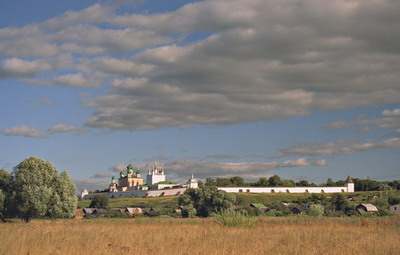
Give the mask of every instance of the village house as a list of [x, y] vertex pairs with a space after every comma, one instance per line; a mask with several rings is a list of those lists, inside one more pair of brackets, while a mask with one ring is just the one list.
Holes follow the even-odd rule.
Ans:
[[370, 214], [377, 214], [378, 212], [378, 210], [376, 206], [371, 204], [359, 204], [355, 209], [358, 216], [360, 216]]
[[292, 213], [297, 215], [301, 214], [305, 214], [307, 211], [307, 209], [303, 207], [299, 206], [295, 207], [291, 210]]
[[265, 212], [268, 212], [269, 210], [269, 208], [268, 207], [261, 203], [251, 203], [249, 206], [253, 208], [255, 208]]
[[143, 214], [143, 212], [142, 208], [129, 208], [129, 207], [124, 210], [124, 211], [127, 215], [132, 216], [139, 214]]
[[85, 214], [83, 211], [83, 209], [76, 209], [75, 212], [74, 219], [83, 219], [83, 218]]
[[395, 214], [400, 215], [400, 204], [395, 204], [397, 205], [393, 205], [389, 207], [389, 211], [393, 214]]

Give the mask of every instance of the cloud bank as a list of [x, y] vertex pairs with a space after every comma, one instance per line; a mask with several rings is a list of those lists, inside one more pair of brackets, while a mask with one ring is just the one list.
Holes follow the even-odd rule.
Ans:
[[[316, 110], [329, 110], [348, 109], [353, 107], [396, 103], [400, 97], [400, 89], [398, 85], [400, 64], [400, 37], [398, 31], [400, 23], [400, 5], [390, 0], [341, 0], [325, 2], [314, 0], [297, 1], [291, 0], [277, 1], [267, 0], [231, 1], [215, 0], [190, 3], [174, 11], [156, 14], [120, 13], [117, 6], [96, 4], [80, 11], [71, 11], [41, 23], [0, 29], [0, 78], [20, 78], [29, 83], [71, 87], [77, 89], [102, 85], [108, 88], [108, 92], [91, 100], [85, 100], [86, 104], [94, 109], [92, 117], [87, 120], [86, 126], [116, 130], [146, 130], [174, 127], [186, 128], [195, 125], [223, 125], [283, 118], [308, 114]], [[386, 116], [398, 116], [398, 109], [382, 113]]]

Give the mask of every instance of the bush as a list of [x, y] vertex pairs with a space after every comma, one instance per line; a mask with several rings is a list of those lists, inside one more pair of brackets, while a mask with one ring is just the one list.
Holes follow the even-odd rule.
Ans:
[[112, 211], [108, 211], [108, 213], [104, 216], [107, 218], [131, 218], [131, 216], [130, 216], [125, 213], [123, 213], [119, 211], [115, 211], [111, 210]]
[[222, 210], [222, 211], [213, 215], [213, 218], [214, 222], [221, 226], [228, 227], [250, 227], [248, 228], [255, 227], [257, 224], [257, 220], [258, 219], [249, 217], [245, 212], [240, 212], [229, 210]]
[[324, 213], [324, 206], [317, 204], [312, 204], [309, 208], [309, 210], [307, 212], [308, 215], [315, 217], [322, 217]]
[[91, 208], [99, 208], [108, 209], [109, 202], [109, 198], [105, 196], [101, 195], [95, 195], [92, 200], [89, 206]]

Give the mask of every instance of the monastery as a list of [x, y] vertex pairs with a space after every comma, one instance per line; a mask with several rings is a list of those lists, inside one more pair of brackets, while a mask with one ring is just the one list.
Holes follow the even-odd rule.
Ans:
[[[92, 199], [93, 196], [99, 194], [112, 198], [123, 197], [148, 197], [171, 196], [180, 196], [187, 188], [198, 188], [198, 181], [192, 175], [185, 184], [178, 184], [166, 181], [166, 178], [163, 165], [157, 162], [155, 162], [149, 165], [145, 185], [143, 179], [141, 176], [141, 171], [139, 170], [134, 171], [131, 164], [128, 165], [126, 171], [121, 171], [117, 182], [114, 175], [111, 179], [108, 192], [97, 193], [89, 194], [86, 189], [81, 192], [81, 199]], [[260, 193], [331, 193], [354, 192], [354, 184], [350, 176], [348, 176], [345, 186], [337, 187], [252, 187], [218, 187], [218, 189], [228, 192], [241, 193], [239, 192]]]
[[126, 171], [121, 171], [117, 182], [115, 176], [111, 177], [111, 182], [109, 186], [109, 192], [106, 192], [89, 194], [86, 189], [81, 192], [81, 198], [86, 200], [91, 199], [95, 195], [100, 194], [110, 198], [125, 197], [147, 197], [170, 196], [181, 195], [187, 188], [198, 188], [198, 181], [194, 178], [193, 174], [184, 185], [166, 181], [166, 178], [163, 165], [157, 162], [155, 162], [149, 165], [145, 185], [143, 179], [141, 176], [141, 171], [139, 170], [134, 171], [131, 164], [128, 165]]

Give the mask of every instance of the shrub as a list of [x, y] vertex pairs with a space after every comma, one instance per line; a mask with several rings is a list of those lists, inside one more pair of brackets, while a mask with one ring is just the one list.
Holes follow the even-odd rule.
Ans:
[[249, 217], [245, 212], [240, 212], [234, 211], [227, 209], [213, 215], [213, 218], [214, 222], [221, 226], [228, 227], [250, 227], [248, 228], [255, 227], [257, 224], [257, 219]]
[[309, 208], [309, 210], [307, 212], [308, 215], [315, 217], [319, 217], [323, 216], [324, 212], [324, 206], [317, 204], [312, 204]]

